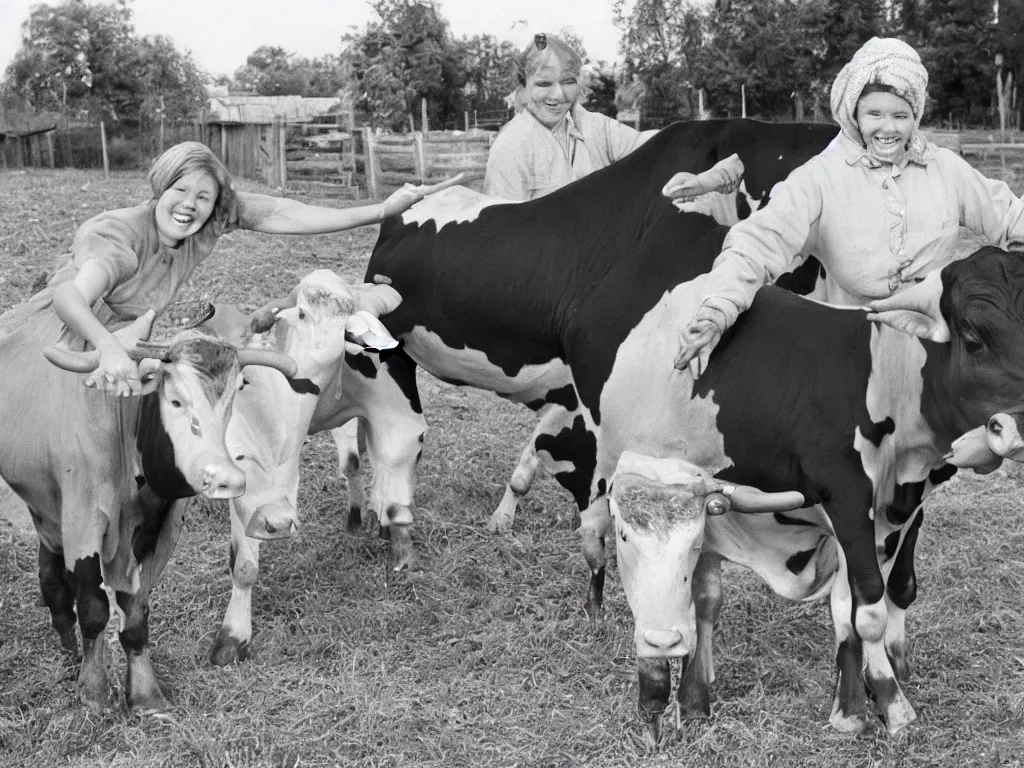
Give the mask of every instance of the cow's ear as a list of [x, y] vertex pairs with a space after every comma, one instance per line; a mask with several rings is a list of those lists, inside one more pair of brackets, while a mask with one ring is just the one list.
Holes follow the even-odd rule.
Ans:
[[365, 284], [355, 289], [355, 310], [368, 312], [376, 317], [388, 314], [396, 309], [401, 304], [402, 298], [398, 291], [389, 285], [383, 284]]
[[889, 326], [902, 332], [935, 342], [946, 343], [950, 341], [951, 335], [947, 324], [941, 318], [937, 320], [925, 313], [910, 309], [896, 309], [869, 314], [869, 319]]

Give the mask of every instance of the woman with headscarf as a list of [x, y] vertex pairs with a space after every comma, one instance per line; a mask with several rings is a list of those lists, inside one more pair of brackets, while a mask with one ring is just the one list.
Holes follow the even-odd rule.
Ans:
[[732, 227], [701, 291], [697, 312], [682, 333], [676, 368], [688, 366], [695, 379], [701, 374], [719, 338], [750, 305], [757, 290], [795, 267], [809, 254], [814, 254], [826, 269], [826, 301], [838, 305], [861, 306], [886, 298], [954, 260], [959, 228], [961, 224], [999, 246], [1024, 241], [1024, 204], [1004, 182], [988, 179], [954, 152], [927, 142], [919, 130], [929, 76], [914, 48], [897, 39], [872, 38], [859, 50], [834, 80], [829, 104], [842, 133], [821, 153], [797, 169], [772, 191], [771, 203]]
[[555, 36], [538, 34], [517, 61], [517, 90], [514, 96], [523, 110], [503, 128], [490, 149], [483, 190], [485, 194], [516, 202], [535, 199], [607, 165], [628, 154], [657, 131], [640, 132], [607, 116], [586, 110], [580, 103], [582, 93], [580, 56], [574, 49]]

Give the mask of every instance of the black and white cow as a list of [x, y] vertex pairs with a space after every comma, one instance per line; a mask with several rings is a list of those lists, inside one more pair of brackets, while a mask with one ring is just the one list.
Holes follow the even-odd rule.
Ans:
[[[232, 461], [225, 446], [224, 433], [243, 365], [271, 366], [289, 376], [295, 372], [294, 362], [277, 352], [236, 349], [232, 344], [189, 330], [166, 344], [138, 344], [138, 337], [147, 337], [153, 315], [145, 315], [121, 333], [128, 342], [128, 354], [140, 362], [144, 395], [123, 399], [86, 389], [87, 411], [78, 410], [79, 399], [55, 399], [51, 424], [40, 424], [38, 435], [22, 436], [18, 453], [5, 452], [0, 474], [28, 506], [39, 537], [39, 576], [43, 599], [65, 650], [77, 652], [76, 622], [81, 629], [83, 657], [78, 683], [82, 700], [98, 710], [110, 704], [103, 632], [110, 614], [105, 588], [113, 590], [121, 620], [119, 638], [127, 658], [126, 698], [130, 707], [141, 710], [163, 710], [167, 705], [148, 656], [149, 594], [172, 553], [181, 531], [185, 499], [198, 493], [209, 498], [229, 498], [245, 491], [245, 475]], [[84, 387], [78, 374], [96, 369], [100, 354], [49, 347], [45, 353], [68, 388]], [[63, 436], [102, 454], [59, 456], [46, 449], [46, 431], [58, 429]], [[28, 409], [35, 392], [26, 386], [23, 393], [0, 402], [0, 423], [14, 411]], [[18, 341], [13, 335], [0, 340], [0, 346]]]
[[[709, 443], [705, 452], [686, 446], [686, 429], [663, 414], [661, 397], [691, 401], [690, 387], [670, 368], [679, 332], [693, 306], [677, 305], [678, 316], [662, 319], [662, 337], [654, 341], [636, 333], [679, 287], [705, 272], [720, 250], [725, 231], [714, 218], [697, 212], [678, 212], [660, 194], [667, 177], [678, 171], [701, 172], [734, 153], [744, 162], [746, 190], [758, 197], [826, 143], [835, 129], [741, 121], [678, 124], [665, 130], [628, 158], [538, 201], [508, 207], [453, 191], [424, 202], [384, 225], [366, 274], [388, 279], [406, 299], [385, 321], [409, 355], [390, 360], [389, 377], [405, 376], [398, 389], [411, 391], [414, 361], [441, 379], [488, 389], [538, 410], [543, 418], [532, 440], [534, 452], [583, 509], [584, 552], [594, 571], [589, 604], [598, 605], [603, 584], [604, 538], [610, 523], [606, 494], [619, 451], [648, 450], [658, 456], [684, 450], [717, 473], [753, 472], [744, 482], [769, 491], [799, 489], [812, 503], [820, 500], [842, 549], [850, 584], [844, 612], [842, 590], [836, 593], [841, 675], [834, 724], [853, 728], [866, 697], [858, 675], [851, 673], [864, 653], [873, 690], [893, 730], [914, 717], [895, 680], [886, 647], [901, 668], [904, 651], [900, 612], [913, 598], [912, 546], [925, 485], [946, 475], [943, 458], [955, 437], [986, 422], [995, 411], [1016, 409], [1017, 373], [1012, 357], [1001, 357], [988, 367], [990, 378], [969, 392], [942, 379], [976, 343], [959, 334], [951, 345], [928, 345], [894, 331], [873, 330], [860, 311], [830, 309], [773, 289], [759, 306], [800, 307], [791, 327], [759, 340], [734, 388], [737, 398], [754, 407], [762, 390], [782, 398], [773, 410], [748, 414], [778, 436], [778, 452], [763, 438], [744, 445], [738, 433], [727, 438], [702, 423]], [[870, 378], [872, 358], [887, 367], [891, 352], [871, 350], [872, 334], [900, 350], [901, 363], [927, 348], [936, 375], [924, 378], [920, 370], [884, 394], [894, 414], [874, 414], [879, 377]], [[989, 252], [944, 271], [951, 283], [942, 293], [946, 321], [973, 308], [966, 292], [995, 261], [1016, 262], [1000, 252]], [[828, 415], [827, 405], [842, 415], [828, 445], [787, 446], [785, 426]], [[832, 348], [823, 339], [821, 324], [857, 325], [856, 339]], [[714, 418], [717, 392], [702, 378], [693, 401]], [[652, 390], [648, 364], [668, 366], [659, 372], [676, 378], [666, 390]], [[835, 574], [818, 574], [815, 551], [791, 562], [790, 572], [815, 564], [814, 586]], [[907, 471], [902, 440], [911, 432], [921, 439]], [[804, 450], [813, 453], [825, 478], [809, 479]], [[1014, 271], [1007, 266], [999, 300], [1011, 302]], [[835, 378], [812, 385], [806, 369], [832, 371]], [[754, 309], [739, 327], [777, 317]], [[799, 354], [778, 349], [797, 340], [807, 347]], [[944, 386], [941, 410], [933, 386]]]

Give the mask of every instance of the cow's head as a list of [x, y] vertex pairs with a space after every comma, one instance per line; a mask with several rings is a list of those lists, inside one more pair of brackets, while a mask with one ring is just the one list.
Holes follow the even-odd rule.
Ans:
[[[389, 349], [398, 345], [377, 318], [395, 309], [402, 299], [390, 285], [364, 285], [352, 287], [331, 270], [317, 270], [304, 277], [289, 297], [273, 304], [277, 308], [270, 318], [274, 331], [273, 347], [296, 361], [299, 373], [290, 382], [291, 389], [305, 398], [281, 390], [262, 377], [254, 377], [242, 398], [229, 430], [229, 442], [232, 452], [239, 457], [247, 477], [247, 492], [232, 506], [248, 537], [273, 540], [294, 535], [300, 526], [298, 513], [289, 499], [298, 469], [298, 451], [309, 428], [320, 392], [331, 382], [334, 397], [342, 391], [334, 380], [339, 374], [344, 353], [361, 354], [365, 351]], [[219, 331], [229, 337], [243, 335], [245, 326], [233, 312], [217, 312], [226, 319]]]
[[[634, 636], [640, 681], [640, 710], [650, 717], [664, 710], [669, 692], [661, 678], [667, 679], [667, 658], [690, 655], [696, 645], [696, 622], [691, 580], [702, 547], [705, 514], [723, 514], [731, 508], [742, 512], [770, 512], [790, 510], [802, 506], [805, 498], [797, 492], [767, 494], [751, 488], [726, 485], [712, 478], [708, 473], [684, 461], [671, 458], [657, 458], [624, 451], [612, 481], [609, 505], [615, 524], [618, 572], [635, 621]], [[663, 659], [661, 664], [644, 663]]]
[[928, 348], [927, 384], [932, 393], [930, 411], [924, 414], [945, 439], [951, 439], [985, 424], [997, 413], [1016, 413], [1024, 411], [1024, 257], [993, 247], [985, 247], [965, 259], [957, 261], [888, 299], [872, 302], [873, 318], [906, 332], [939, 343]]
[[[125, 418], [132, 418], [138, 408], [137, 446], [140, 452], [145, 480], [158, 495], [169, 499], [186, 497], [198, 493], [210, 498], [233, 498], [245, 491], [245, 477], [228, 456], [224, 436], [235, 393], [241, 381], [240, 367], [249, 364], [267, 365], [293, 376], [295, 363], [278, 352], [236, 349], [232, 344], [189, 329], [181, 333], [168, 343], [156, 344], [136, 340], [125, 346], [129, 356], [138, 362], [144, 392], [139, 402], [126, 401], [124, 407], [132, 410]], [[88, 374], [99, 366], [98, 352], [75, 352], [50, 346], [44, 353], [53, 364], [70, 371]]]

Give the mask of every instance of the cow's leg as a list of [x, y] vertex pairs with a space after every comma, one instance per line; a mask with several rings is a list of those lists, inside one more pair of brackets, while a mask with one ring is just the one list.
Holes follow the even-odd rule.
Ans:
[[149, 492], [147, 486], [140, 490], [139, 499], [142, 518], [132, 537], [132, 551], [139, 564], [140, 587], [135, 593], [117, 591], [116, 600], [123, 614], [123, 623], [118, 637], [127, 658], [126, 701], [132, 709], [142, 712], [160, 712], [168, 709], [169, 705], [159, 686], [148, 652], [149, 595], [170, 558], [180, 536], [186, 500], [168, 503]]
[[494, 533], [505, 533], [512, 530], [518, 505], [521, 499], [528, 493], [534, 482], [539, 465], [535, 444], [536, 431], [523, 450], [518, 464], [513, 472], [502, 499], [487, 525], [487, 531]]
[[222, 625], [211, 651], [211, 661], [216, 667], [246, 661], [252, 633], [251, 600], [252, 589], [258, 577], [260, 541], [245, 536], [245, 526], [235, 508], [236, 500], [231, 501], [231, 540], [229, 552], [229, 568], [232, 579], [232, 589], [229, 604], [226, 610]]
[[682, 715], [688, 717], [711, 716], [711, 686], [714, 681], [714, 673], [712, 647], [714, 630], [722, 609], [722, 595], [721, 556], [704, 550], [700, 556], [693, 574], [693, 592], [697, 622], [697, 642], [695, 651], [689, 663], [684, 665], [681, 671], [677, 695]]
[[914, 518], [909, 523], [902, 541], [899, 546], [886, 582], [886, 593], [888, 604], [889, 616], [885, 636], [885, 647], [897, 678], [904, 680], [909, 677], [910, 669], [906, 636], [906, 612], [916, 598], [917, 588], [914, 560], [918, 533], [923, 520], [923, 509], [918, 509]]
[[74, 608], [75, 594], [65, 565], [63, 552], [53, 552], [44, 544], [40, 542], [38, 557], [39, 578], [43, 602], [50, 611], [52, 625], [59, 637], [61, 645], [69, 653], [78, 655], [78, 644], [76, 630], [77, 621]]
[[359, 420], [354, 418], [343, 425], [330, 430], [338, 451], [339, 469], [339, 479], [348, 489], [348, 508], [347, 527], [350, 532], [358, 531], [362, 524], [362, 511], [366, 505], [366, 497], [363, 480], [360, 456], [360, 444], [363, 433], [359, 426]]
[[645, 658], [637, 659], [639, 686], [638, 707], [640, 717], [646, 722], [653, 726], [655, 735], [657, 737], [657, 720], [667, 707], [671, 691], [671, 672], [669, 659]]
[[[847, 506], [835, 515], [830, 514], [846, 561], [852, 606], [853, 634], [859, 639], [863, 655], [866, 681], [886, 722], [889, 732], [895, 732], [915, 719], [916, 715], [901, 689], [890, 664], [885, 649], [884, 639], [888, 616], [884, 583], [875, 553], [874, 530], [873, 522], [865, 512], [855, 506]], [[833, 724], [842, 723], [853, 713], [841, 707], [833, 715]], [[842, 643], [838, 660], [841, 666], [840, 675], [852, 676], [854, 671], [850, 666], [843, 670]]]
[[609, 510], [607, 496], [601, 496], [593, 501], [588, 507], [581, 512], [581, 522], [580, 531], [584, 556], [591, 570], [591, 575], [585, 607], [588, 616], [595, 617], [600, 614], [603, 602], [603, 592], [605, 577], [606, 545], [606, 535], [612, 524], [612, 518]]
[[83, 702], [97, 712], [106, 709], [111, 703], [106, 664], [106, 645], [102, 637], [109, 619], [109, 603], [107, 595], [101, 585], [103, 581], [98, 547], [95, 553], [77, 560], [72, 569], [78, 618], [82, 636], [83, 659], [78, 681], [79, 694]]
[[[571, 428], [572, 421], [576, 414], [558, 406], [549, 406], [549, 410], [544, 414], [523, 450], [518, 464], [513, 473], [502, 499], [487, 526], [487, 531], [499, 533], [509, 532], [512, 528], [519, 502], [529, 491], [535, 481], [538, 469], [543, 469], [544, 455], [538, 456], [538, 442], [542, 447], [542, 451], [550, 449], [551, 442], [564, 429]], [[559, 468], [555, 460], [549, 457], [550, 471], [557, 472]]]
[[837, 677], [830, 723], [838, 731], [844, 733], [858, 733], [865, 727], [866, 701], [866, 692], [861, 675], [863, 660], [863, 649], [852, 622], [853, 605], [845, 559], [840, 550], [839, 559], [839, 569], [830, 596], [830, 604], [836, 640], [836, 657]]

